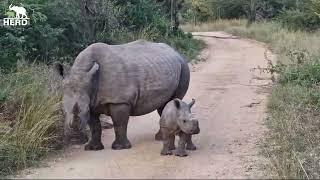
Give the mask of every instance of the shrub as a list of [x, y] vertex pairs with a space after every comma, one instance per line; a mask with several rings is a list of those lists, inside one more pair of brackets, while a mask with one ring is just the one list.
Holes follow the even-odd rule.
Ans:
[[290, 29], [295, 30], [304, 29], [311, 30], [315, 30], [319, 28], [320, 28], [320, 18], [313, 12], [306, 11], [302, 11], [298, 9], [294, 10], [289, 10], [285, 11], [282, 13], [277, 18], [281, 23]]

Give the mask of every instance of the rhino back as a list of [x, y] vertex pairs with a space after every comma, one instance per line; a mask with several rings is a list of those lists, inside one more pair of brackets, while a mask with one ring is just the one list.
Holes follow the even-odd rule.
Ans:
[[122, 45], [108, 45], [100, 43], [92, 45], [85, 50], [77, 59], [77, 61], [74, 66], [77, 67], [75, 71], [87, 70], [94, 61], [100, 65], [98, 86], [98, 91], [97, 95], [96, 106], [100, 106], [110, 103], [123, 103], [130, 104], [132, 108], [131, 115], [141, 115], [146, 114], [154, 110], [159, 108], [170, 100], [174, 94], [179, 84], [182, 64], [186, 63], [184, 59], [176, 52], [166, 44], [158, 43], [153, 43], [145, 41], [137, 41]]

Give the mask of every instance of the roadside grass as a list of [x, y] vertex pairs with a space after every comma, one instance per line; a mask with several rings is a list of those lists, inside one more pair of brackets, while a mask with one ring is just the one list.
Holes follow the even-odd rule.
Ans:
[[7, 74], [0, 74], [0, 163], [0, 177], [4, 177], [20, 169], [22, 169], [34, 164], [48, 152], [52, 150], [62, 148], [62, 116], [59, 106], [61, 97], [59, 89], [59, 82], [51, 70], [46, 65], [33, 65], [21, 63], [14, 72]]
[[275, 178], [306, 178], [311, 179], [320, 177], [320, 94], [319, 86], [320, 80], [320, 31], [314, 32], [292, 31], [276, 22], [268, 22], [254, 23], [248, 27], [246, 20], [217, 20], [219, 21], [201, 24], [197, 26], [191, 25], [183, 25], [184, 31], [224, 31], [242, 37], [255, 39], [259, 41], [267, 43], [270, 47], [277, 55], [277, 64], [273, 68], [278, 74], [277, 81], [273, 88], [268, 104], [268, 117], [266, 120], [266, 124], [269, 130], [264, 141], [261, 146], [262, 153], [267, 156], [271, 163], [267, 167], [267, 171], [275, 174]]

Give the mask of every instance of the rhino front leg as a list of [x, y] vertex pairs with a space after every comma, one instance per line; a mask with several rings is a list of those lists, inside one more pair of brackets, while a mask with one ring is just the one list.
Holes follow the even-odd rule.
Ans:
[[[172, 140], [173, 142], [174, 144], [174, 139], [174, 135], [170, 135], [168, 130], [164, 129], [160, 129], [162, 135], [163, 143], [163, 148], [160, 154], [163, 155], [172, 155], [172, 154], [171, 147], [172, 145]], [[173, 144], [173, 146], [175, 145]]]
[[196, 150], [197, 149], [195, 145], [193, 144], [192, 139], [192, 135], [187, 135], [187, 137], [186, 144], [187, 142], [186, 149], [189, 150]]
[[115, 140], [112, 144], [112, 149], [116, 150], [127, 149], [131, 148], [131, 144], [128, 139], [127, 136], [127, 128], [130, 112], [130, 106], [125, 104], [113, 104], [109, 106], [109, 108], [113, 123], [115, 134]]
[[90, 129], [92, 135], [90, 141], [85, 146], [85, 150], [100, 150], [104, 149], [104, 147], [101, 141], [101, 133], [102, 133], [100, 120], [98, 115], [92, 113], [89, 121], [88, 122]]
[[187, 141], [187, 137], [188, 135], [182, 132], [179, 134], [179, 138], [178, 147], [175, 154], [177, 156], [183, 157], [188, 156], [187, 151], [186, 153], [185, 146]]

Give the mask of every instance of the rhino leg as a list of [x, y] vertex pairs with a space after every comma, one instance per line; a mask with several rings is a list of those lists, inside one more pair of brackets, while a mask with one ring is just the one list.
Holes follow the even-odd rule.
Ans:
[[[160, 130], [156, 133], [155, 138], [156, 141], [160, 141], [163, 140], [161, 132], [161, 129], [158, 129]], [[160, 107], [162, 108], [157, 109], [157, 111], [160, 117], [161, 117], [164, 106]]]
[[86, 145], [85, 146], [85, 150], [100, 150], [104, 149], [104, 147], [101, 141], [101, 134], [102, 132], [100, 120], [98, 115], [92, 113], [89, 121], [88, 122], [91, 132], [92, 135], [90, 140], [88, 144]]
[[169, 150], [175, 150], [176, 149], [175, 144], [175, 135], [171, 135], [173, 136], [170, 136], [169, 141]]
[[[162, 130], [163, 148], [160, 154], [163, 155], [172, 155], [172, 150], [170, 146], [172, 146], [172, 141], [174, 144], [174, 138], [175, 136], [174, 135], [170, 135], [168, 130], [164, 129], [160, 129]], [[173, 147], [174, 145], [173, 143]]]
[[195, 145], [193, 144], [192, 139], [192, 135], [187, 135], [187, 137], [186, 144], [187, 142], [186, 149], [189, 150], [196, 150], [197, 149]]
[[127, 149], [131, 148], [131, 144], [127, 137], [127, 128], [130, 112], [130, 106], [125, 104], [113, 104], [109, 106], [109, 108], [113, 123], [115, 134], [115, 140], [112, 144], [112, 149], [116, 150]]
[[185, 147], [187, 139], [187, 137], [188, 135], [184, 133], [180, 133], [179, 136], [179, 140], [178, 147], [175, 154], [176, 156], [183, 157], [188, 156], [187, 151], [186, 153]]

